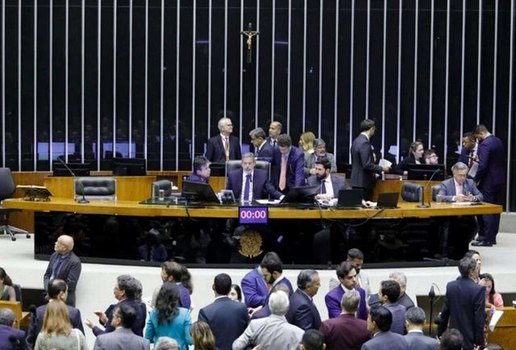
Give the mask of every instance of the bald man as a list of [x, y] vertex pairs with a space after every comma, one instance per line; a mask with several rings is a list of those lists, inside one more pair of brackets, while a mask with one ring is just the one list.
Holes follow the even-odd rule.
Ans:
[[52, 279], [56, 278], [64, 280], [68, 286], [68, 296], [66, 302], [69, 305], [75, 307], [75, 292], [82, 268], [80, 259], [73, 253], [74, 241], [72, 237], [67, 235], [60, 235], [56, 241], [54, 248], [55, 252], [51, 256], [44, 277], [44, 287], [47, 291], [48, 283]]

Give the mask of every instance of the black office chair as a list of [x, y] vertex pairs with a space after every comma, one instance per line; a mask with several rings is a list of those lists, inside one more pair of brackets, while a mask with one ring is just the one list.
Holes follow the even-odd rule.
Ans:
[[[228, 174], [232, 171], [236, 170], [241, 169], [241, 160], [230, 160], [226, 162], [225, 169], [225, 189], [227, 186], [227, 182]], [[270, 180], [271, 174], [271, 166], [270, 162], [262, 160], [257, 160], [256, 162], [255, 169], [258, 169], [266, 171], [267, 175], [267, 179]]]
[[79, 199], [84, 197], [87, 200], [116, 200], [116, 179], [113, 177], [80, 177], [75, 179], [75, 198]]
[[0, 168], [0, 231], [4, 234], [10, 236], [12, 241], [16, 240], [15, 234], [19, 233], [26, 234], [27, 239], [31, 237], [27, 231], [9, 225], [9, 217], [11, 213], [21, 211], [17, 209], [4, 208], [2, 204], [4, 199], [11, 198], [14, 193], [16, 188], [12, 175], [10, 168]]
[[409, 202], [419, 202], [422, 200], [423, 190], [423, 186], [418, 184], [406, 181], [405, 181], [402, 186], [401, 192], [401, 196], [404, 201]]
[[172, 192], [172, 183], [170, 180], [164, 179], [165, 180], [160, 180], [156, 181], [151, 184], [151, 197], [154, 198], [158, 198], [159, 196], [159, 191], [162, 190], [164, 191], [164, 196], [166, 197], [170, 197]]
[[439, 185], [436, 185], [432, 186], [432, 201], [436, 202], [437, 195], [441, 187], [440, 183]]

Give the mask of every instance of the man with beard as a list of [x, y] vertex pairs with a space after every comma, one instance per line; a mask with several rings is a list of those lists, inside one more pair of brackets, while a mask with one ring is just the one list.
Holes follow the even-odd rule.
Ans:
[[321, 158], [315, 162], [314, 170], [315, 174], [307, 178], [307, 182], [309, 186], [313, 185], [320, 184], [321, 188], [320, 193], [316, 197], [317, 199], [324, 200], [329, 200], [334, 198], [338, 198], [338, 194], [340, 190], [344, 190], [348, 188], [344, 178], [334, 174], [331, 174], [331, 168], [332, 166], [330, 160], [327, 158]]

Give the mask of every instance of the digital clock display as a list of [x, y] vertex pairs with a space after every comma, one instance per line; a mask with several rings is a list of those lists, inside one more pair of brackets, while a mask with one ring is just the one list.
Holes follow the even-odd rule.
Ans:
[[239, 207], [239, 224], [268, 224], [268, 207], [243, 206]]

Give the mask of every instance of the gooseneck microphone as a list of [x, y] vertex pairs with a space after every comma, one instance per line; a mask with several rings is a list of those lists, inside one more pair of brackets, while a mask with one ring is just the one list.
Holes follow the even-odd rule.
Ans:
[[81, 182], [77, 182], [77, 177], [70, 167], [63, 161], [61, 157], [57, 157], [58, 161], [63, 164], [63, 165], [69, 173], [73, 176], [75, 185], [76, 184], [79, 185], [80, 189], [82, 193], [82, 197], [80, 199], [76, 199], [76, 202], [80, 204], [85, 204], [90, 202], [85, 198], [84, 187], [84, 186]]
[[423, 187], [422, 189], [421, 198], [421, 204], [417, 206], [420, 208], [430, 208], [431, 204], [430, 206], [431, 199], [426, 205], [425, 201], [425, 192], [428, 186], [431, 182], [435, 175], [441, 171], [440, 167], [439, 169], [438, 167], [432, 174], [430, 178]]

